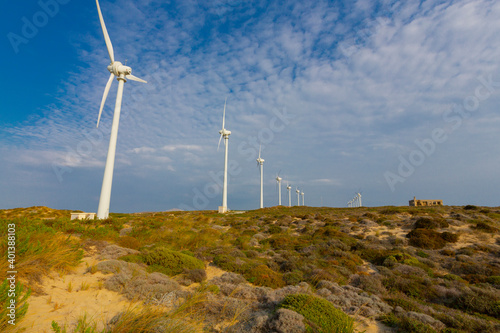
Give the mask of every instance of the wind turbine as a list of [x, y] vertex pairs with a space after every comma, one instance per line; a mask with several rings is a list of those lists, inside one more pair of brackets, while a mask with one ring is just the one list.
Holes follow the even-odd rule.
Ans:
[[265, 160], [261, 158], [261, 146], [259, 149], [259, 156], [257, 160], [257, 165], [259, 166], [260, 164], [260, 174], [261, 178], [260, 183], [260, 208], [263, 208], [263, 164]]
[[298, 204], [297, 206], [300, 206], [300, 191], [297, 187], [296, 189]]
[[304, 206], [304, 192], [301, 192], [302, 200], [302, 206]]
[[357, 207], [362, 207], [361, 193], [358, 192], [357, 195], [359, 206]]
[[227, 177], [228, 155], [228, 140], [230, 133], [232, 132], [225, 129], [225, 115], [227, 99], [226, 97], [224, 106], [223, 117], [222, 128], [219, 132], [221, 135], [219, 140], [218, 149], [219, 149], [222, 138], [224, 138], [225, 150], [224, 170], [223, 193], [223, 197], [222, 206], [219, 207], [219, 213], [225, 213], [228, 211], [227, 206]]
[[102, 186], [97, 215], [98, 219], [108, 219], [113, 175], [115, 158], [117, 139], [124, 85], [127, 80], [131, 80], [146, 83], [145, 81], [132, 75], [132, 69], [115, 60], [113, 47], [106, 28], [98, 0], [95, 0], [104, 37], [111, 63], [106, 67], [110, 73], [108, 81], [105, 88], [100, 107], [97, 123], [98, 128], [102, 111], [113, 80], [116, 77], [118, 81], [118, 87], [110, 139]]
[[288, 192], [289, 200], [289, 207], [291, 207], [291, 188], [292, 188], [288, 183], [287, 181], [287, 186], [286, 188]]
[[282, 205], [281, 200], [282, 199], [281, 196], [281, 183], [282, 179], [283, 178], [279, 177], [279, 173], [278, 176], [276, 178], [277, 183], [278, 187], [278, 192], [279, 206], [281, 206]]

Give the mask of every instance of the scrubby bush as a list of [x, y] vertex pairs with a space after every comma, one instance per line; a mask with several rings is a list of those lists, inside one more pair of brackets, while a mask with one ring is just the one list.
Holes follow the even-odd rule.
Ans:
[[410, 240], [410, 245], [422, 248], [429, 249], [440, 249], [444, 247], [448, 241], [446, 239], [457, 241], [459, 236], [449, 233], [439, 233], [433, 230], [425, 229], [415, 229], [406, 235]]
[[264, 286], [272, 288], [282, 288], [285, 284], [281, 274], [271, 270], [268, 266], [264, 265], [260, 265], [249, 270], [243, 274], [248, 281], [256, 285], [260, 286]]
[[471, 291], [466, 291], [460, 296], [459, 296], [457, 301], [451, 304], [452, 307], [471, 313], [479, 313], [488, 315], [496, 318], [500, 318], [500, 295], [494, 291], [490, 291], [480, 288], [471, 287]]
[[500, 276], [490, 276], [489, 278], [488, 276], [487, 282], [491, 284], [498, 285], [500, 285]]
[[186, 269], [204, 269], [204, 263], [200, 260], [177, 251], [173, 251], [163, 247], [159, 247], [151, 250], [147, 250], [142, 253], [142, 258], [143, 262], [150, 266], [150, 270], [160, 272], [170, 276], [176, 275], [182, 273]]
[[477, 222], [476, 226], [472, 227], [472, 228], [483, 232], [490, 233], [495, 233], [499, 230], [483, 221], [479, 221], [481, 222]]
[[189, 269], [184, 272], [186, 278], [196, 283], [199, 283], [207, 279], [207, 275], [205, 270], [203, 269]]
[[267, 231], [269, 232], [267, 233], [273, 234], [277, 234], [282, 232], [282, 230], [280, 226], [273, 224], [269, 226]]
[[373, 294], [378, 295], [386, 293], [386, 289], [382, 284], [380, 275], [354, 275], [351, 282], [351, 285], [364, 290], [368, 292]]
[[354, 320], [346, 314], [333, 306], [333, 304], [324, 299], [315, 296], [304, 294], [292, 294], [286, 296], [284, 300], [280, 303], [278, 307], [288, 309], [296, 312], [304, 316], [307, 332], [330, 333], [349, 333], [354, 332]]
[[431, 219], [427, 217], [422, 217], [418, 218], [414, 225], [414, 229], [432, 229], [445, 228], [449, 226], [449, 223], [447, 222], [443, 219]]
[[120, 245], [122, 247], [128, 248], [136, 250], [140, 248], [141, 244], [140, 243], [135, 237], [127, 236], [121, 236], [118, 241], [118, 245]]
[[477, 210], [478, 208], [477, 206], [471, 205], [467, 205], [462, 208], [465, 210]]
[[456, 243], [458, 240], [460, 235], [449, 232], [443, 232], [442, 234], [441, 232], [441, 237], [447, 242], [452, 243]]
[[304, 275], [302, 271], [298, 270], [293, 270], [295, 271], [284, 273], [283, 276], [283, 280], [285, 281], [286, 285], [296, 285], [301, 282], [304, 281]]

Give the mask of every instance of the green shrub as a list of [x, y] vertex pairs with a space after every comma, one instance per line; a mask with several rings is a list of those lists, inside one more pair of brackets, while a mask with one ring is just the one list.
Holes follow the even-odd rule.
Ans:
[[432, 327], [421, 322], [417, 320], [404, 316], [403, 316], [398, 326], [399, 326], [399, 332], [412, 333], [437, 333], [437, 331], [432, 328]]
[[402, 298], [391, 297], [389, 298], [385, 298], [384, 301], [388, 304], [393, 307], [399, 306], [405, 310], [408, 311], [420, 312], [421, 311], [419, 307], [417, 305], [410, 301], [406, 299]]
[[268, 227], [268, 233], [273, 234], [277, 234], [282, 232], [282, 230], [280, 226], [273, 224]]
[[186, 269], [204, 269], [204, 263], [200, 260], [177, 251], [173, 251], [163, 247], [159, 247], [152, 250], [148, 250], [142, 253], [142, 261], [150, 266], [150, 270], [159, 272], [171, 276], [182, 273]]
[[410, 240], [410, 245], [422, 248], [429, 249], [439, 249], [443, 248], [446, 244], [446, 240], [442, 236], [441, 234], [433, 230], [425, 229], [415, 229], [406, 235]]
[[425, 251], [418, 250], [416, 253], [417, 256], [424, 258], [428, 258], [430, 255], [424, 252]]
[[122, 247], [128, 248], [136, 250], [140, 248], [141, 244], [140, 243], [136, 238], [129, 236], [121, 236], [118, 241], [118, 245], [120, 245]]
[[236, 273], [242, 274], [246, 272], [251, 267], [248, 262], [249, 261], [239, 258], [235, 258], [231, 256], [223, 254], [219, 254], [214, 257], [213, 261], [215, 265], [224, 270]]
[[285, 286], [285, 283], [281, 274], [271, 270], [268, 266], [264, 265], [260, 265], [253, 268], [244, 273], [244, 277], [249, 281], [256, 285], [268, 287], [276, 289]]
[[489, 278], [488, 276], [487, 282], [491, 284], [500, 285], [500, 276], [490, 276]]
[[285, 281], [286, 285], [296, 285], [301, 282], [304, 281], [304, 277], [303, 272], [298, 270], [293, 270], [295, 271], [284, 273], [283, 276], [283, 280]]
[[185, 277], [190, 280], [196, 283], [199, 283], [207, 279], [207, 275], [205, 270], [203, 269], [188, 269], [190, 270], [185, 270]]
[[324, 299], [315, 296], [304, 294], [292, 294], [286, 296], [282, 303], [277, 307], [288, 309], [296, 312], [304, 316], [307, 332], [330, 333], [349, 333], [354, 332], [354, 319], [350, 317], [346, 314], [333, 306], [333, 304]]
[[481, 221], [477, 223], [475, 227], [472, 227], [475, 229], [483, 232], [490, 233], [495, 233], [499, 230], [496, 228], [491, 226], [485, 222]]
[[117, 259], [122, 260], [127, 262], [136, 263], [142, 263], [143, 261], [143, 257], [140, 255], [134, 254], [130, 254], [128, 255], [122, 256]]
[[500, 318], [500, 300], [498, 296], [486, 290], [475, 288], [475, 291], [466, 292], [459, 297], [457, 301], [452, 304], [452, 306], [458, 309], [471, 313], [478, 313], [485, 314], [498, 319]]
[[464, 282], [464, 280], [460, 277], [456, 275], [452, 274], [446, 274], [443, 278], [447, 280], [454, 281], [459, 281]]
[[478, 208], [477, 206], [471, 205], [467, 205], [462, 208], [465, 210], [477, 210]]
[[441, 236], [446, 242], [455, 243], [458, 241], [460, 235], [448, 232], [444, 232], [440, 234], [442, 235]]
[[414, 229], [432, 229], [445, 228], [449, 226], [449, 223], [447, 222], [443, 219], [433, 219], [426, 217], [421, 217], [415, 222], [414, 227]]

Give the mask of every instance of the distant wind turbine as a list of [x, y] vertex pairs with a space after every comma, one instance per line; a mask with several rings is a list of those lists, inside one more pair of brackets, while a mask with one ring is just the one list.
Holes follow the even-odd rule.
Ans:
[[358, 204], [360, 205], [357, 207], [362, 207], [362, 204], [361, 193], [358, 192], [357, 194], [358, 200]]
[[292, 188], [288, 183], [287, 181], [287, 186], [286, 188], [288, 192], [289, 201], [289, 205], [287, 206], [291, 207], [291, 190]]
[[259, 156], [257, 160], [258, 167], [260, 165], [260, 204], [260, 208], [263, 208], [263, 164], [265, 160], [261, 158], [261, 146], [259, 149]]
[[278, 196], [279, 201], [278, 203], [280, 207], [282, 205], [281, 200], [282, 199], [281, 196], [281, 183], [282, 179], [283, 178], [279, 177], [279, 173], [278, 176], [276, 178], [277, 183], [278, 187]]
[[222, 138], [224, 138], [225, 149], [224, 170], [223, 191], [223, 195], [222, 206], [219, 207], [219, 213], [225, 213], [228, 211], [227, 204], [227, 178], [228, 156], [228, 139], [231, 132], [225, 129], [225, 115], [227, 99], [226, 97], [224, 106], [223, 117], [222, 128], [219, 132], [221, 135], [219, 140], [218, 149], [219, 149]]
[[98, 128], [102, 111], [113, 80], [116, 77], [118, 81], [118, 88], [113, 119], [110, 139], [102, 186], [97, 215], [98, 219], [106, 219], [109, 215], [109, 211], [112, 183], [118, 131], [124, 85], [127, 80], [131, 80], [146, 83], [145, 81], [132, 75], [132, 71], [131, 67], [125, 66], [120, 62], [115, 60], [113, 47], [106, 28], [98, 0], [96, 0], [97, 9], [104, 37], [111, 63], [107, 68], [110, 73], [108, 81], [105, 88], [100, 107], [97, 123]]
[[302, 206], [304, 206], [304, 192], [301, 192], [302, 200]]
[[297, 195], [297, 202], [298, 202], [297, 206], [300, 206], [300, 191], [297, 187], [296, 191]]

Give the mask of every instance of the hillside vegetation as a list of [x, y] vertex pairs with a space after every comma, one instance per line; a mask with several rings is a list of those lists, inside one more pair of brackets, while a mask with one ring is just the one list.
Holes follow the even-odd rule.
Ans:
[[[7, 254], [7, 224], [16, 224], [18, 287], [18, 320], [20, 324], [32, 298], [44, 293], [41, 284], [50, 271], [63, 275], [79, 264], [84, 256], [94, 249], [101, 260], [89, 268], [86, 274], [107, 273], [102, 287], [120, 293], [127, 299], [141, 304], [112, 318], [101, 327], [84, 315], [75, 323], [53, 322], [52, 331], [57, 332], [348, 332], [363, 331], [354, 324], [377, 320], [380, 332], [500, 332], [500, 209], [466, 206], [462, 207], [400, 207], [350, 208], [276, 207], [221, 215], [213, 211], [122, 214], [111, 214], [108, 220], [69, 221], [69, 212], [40, 207], [0, 210], [1, 254]], [[5, 304], [0, 305], [0, 331], [12, 330], [6, 319]], [[207, 268], [215, 266], [227, 272], [219, 276], [207, 277]], [[7, 260], [0, 260], [0, 271], [8, 271]], [[6, 294], [7, 283], [0, 286], [2, 296]], [[8, 302], [5, 297], [0, 297], [0, 302]]]

